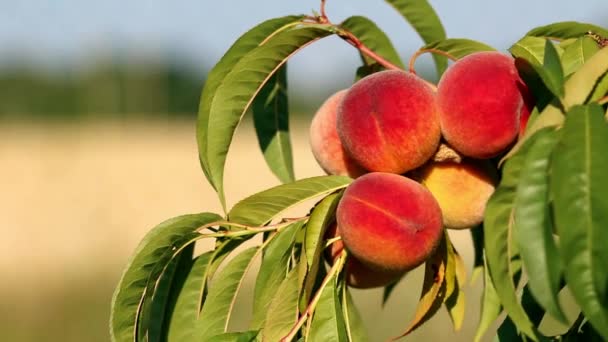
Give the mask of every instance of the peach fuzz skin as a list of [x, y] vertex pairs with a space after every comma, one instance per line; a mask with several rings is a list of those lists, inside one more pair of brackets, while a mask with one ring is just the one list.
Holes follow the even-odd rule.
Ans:
[[440, 109], [440, 118], [442, 133], [447, 142], [459, 152], [466, 156], [483, 159], [493, 157], [501, 153], [512, 144], [517, 137], [520, 129], [520, 114], [522, 110], [523, 102], [521, 91], [523, 84], [516, 69], [514, 60], [511, 56], [497, 52], [489, 51], [473, 53], [461, 59], [452, 65], [444, 74], [438, 84], [437, 98]]
[[[349, 286], [356, 288], [364, 289], [378, 287], [382, 287], [390, 284], [401, 278], [405, 274], [400, 272], [394, 273], [384, 272], [370, 269], [364, 265], [353, 256], [349, 255], [345, 265], [346, 279]], [[344, 245], [341, 240], [337, 240], [326, 250], [325, 257], [331, 265], [342, 252]], [[339, 229], [334, 221], [327, 229], [325, 236], [327, 240], [335, 237], [340, 236]]]
[[338, 205], [336, 217], [344, 245], [351, 254], [370, 269], [389, 273], [406, 272], [420, 265], [430, 256], [437, 246], [443, 234], [442, 217], [439, 205], [430, 192], [422, 185], [406, 177], [389, 173], [373, 172], [359, 177], [346, 189]]
[[487, 201], [494, 192], [497, 179], [496, 172], [488, 161], [476, 161], [466, 159], [459, 163], [450, 162], [430, 163], [420, 170], [420, 180], [430, 191], [438, 202], [443, 214], [443, 221], [446, 228], [457, 229], [473, 228], [482, 222]]
[[355, 178], [365, 173], [365, 170], [356, 163], [346, 152], [339, 138], [336, 126], [338, 107], [347, 90], [341, 90], [328, 98], [320, 107], [315, 114], [310, 125], [309, 138], [312, 153], [320, 166], [327, 174], [347, 176]]
[[395, 70], [376, 72], [356, 82], [347, 92], [339, 108], [337, 122], [338, 134], [348, 154], [360, 165], [369, 171], [404, 173], [422, 165], [431, 157], [439, 145], [440, 131], [438, 111], [434, 91], [424, 80], [413, 74]]

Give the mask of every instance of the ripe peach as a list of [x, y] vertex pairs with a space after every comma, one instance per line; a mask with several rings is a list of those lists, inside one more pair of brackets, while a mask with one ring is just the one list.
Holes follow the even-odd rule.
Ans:
[[520, 90], [522, 83], [515, 65], [514, 59], [508, 55], [492, 51], [472, 53], [454, 63], [443, 75], [438, 85], [437, 96], [440, 112], [440, 118], [442, 133], [447, 142], [458, 151], [466, 156], [477, 158], [489, 158], [499, 154], [512, 144], [518, 135], [520, 124], [520, 113], [523, 103], [522, 95]]
[[431, 254], [439, 243], [443, 232], [441, 211], [438, 203], [424, 186], [406, 177], [389, 173], [373, 172], [359, 177], [346, 189], [338, 205], [336, 217], [344, 245], [350, 253], [370, 269], [391, 273], [408, 271], [423, 263]]
[[[400, 272], [385, 272], [378, 270], [374, 270], [367, 267], [350, 254], [345, 265], [346, 279], [349, 286], [356, 288], [369, 288], [385, 286], [398, 280], [404, 273]], [[332, 245], [326, 251], [326, 257], [329, 263], [333, 263], [335, 260], [342, 252], [344, 246], [343, 241], [339, 240], [331, 244]], [[325, 235], [326, 239], [330, 239], [340, 235], [339, 230], [335, 222], [328, 227]]]
[[356, 163], [346, 152], [339, 138], [336, 126], [338, 107], [347, 90], [341, 90], [328, 98], [319, 108], [312, 120], [309, 133], [311, 150], [315, 158], [323, 170], [328, 174], [348, 176], [355, 178], [365, 173], [365, 170]]
[[338, 134], [346, 150], [355, 161], [369, 171], [378, 171], [396, 173], [404, 173], [422, 165], [433, 155], [439, 143], [440, 137], [440, 130], [438, 114], [434, 91], [420, 78], [410, 73], [394, 70], [376, 72], [356, 82], [347, 92], [339, 108], [337, 122]]
[[482, 222], [486, 203], [494, 191], [497, 180], [496, 171], [489, 162], [476, 160], [465, 159], [460, 163], [451, 162], [429, 163], [420, 170], [420, 180], [430, 191], [438, 202], [443, 214], [443, 223], [448, 228], [457, 229], [472, 228]]

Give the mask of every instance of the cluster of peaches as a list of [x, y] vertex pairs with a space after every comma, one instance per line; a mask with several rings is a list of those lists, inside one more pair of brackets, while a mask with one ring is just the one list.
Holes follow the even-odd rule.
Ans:
[[462, 229], [475, 227], [482, 222], [486, 203], [493, 192], [497, 181], [497, 169], [488, 159], [501, 155], [518, 139], [526, 125], [533, 103], [526, 86], [520, 78], [513, 57], [497, 52], [478, 52], [457, 60], [442, 76], [437, 87], [411, 73], [395, 70], [381, 71], [360, 79], [350, 88], [334, 94], [317, 110], [310, 127], [311, 149], [320, 166], [329, 174], [349, 176], [356, 179], [345, 191], [338, 205], [335, 220], [326, 232], [326, 238], [342, 237], [328, 248], [327, 258], [332, 261], [346, 248], [350, 256], [346, 265], [347, 279], [350, 286], [364, 288], [388, 285], [427, 260], [443, 238], [444, 228]]

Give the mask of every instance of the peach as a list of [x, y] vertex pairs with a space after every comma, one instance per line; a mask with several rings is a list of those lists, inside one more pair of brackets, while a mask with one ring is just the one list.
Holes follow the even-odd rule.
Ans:
[[356, 82], [346, 93], [338, 111], [337, 124], [339, 136], [346, 150], [355, 161], [369, 171], [404, 173], [422, 165], [432, 156], [438, 146], [441, 134], [437, 107], [434, 90], [420, 78], [413, 74], [395, 70], [389, 70], [372, 74]]
[[[404, 273], [400, 272], [385, 272], [368, 268], [355, 258], [354, 256], [350, 255], [346, 261], [345, 268], [347, 284], [352, 287], [364, 289], [369, 288], [386, 286], [398, 280]], [[342, 252], [344, 246], [343, 241], [339, 240], [332, 243], [330, 247], [326, 251], [326, 259], [332, 264], [335, 260]], [[335, 222], [328, 227], [325, 235], [326, 239], [330, 239], [340, 235], [339, 230]]]
[[513, 58], [508, 55], [493, 51], [485, 51], [471, 54], [459, 60], [446, 70], [438, 84], [437, 98], [440, 109], [440, 122], [443, 135], [447, 142], [459, 152], [466, 156], [477, 158], [489, 158], [498, 155], [511, 145], [518, 136], [520, 125], [520, 113], [523, 103], [522, 95], [520, 89], [523, 83], [520, 78]]
[[455, 229], [473, 228], [482, 222], [487, 201], [494, 191], [497, 180], [496, 171], [489, 162], [476, 160], [465, 159], [461, 163], [451, 162], [429, 163], [420, 170], [420, 180], [430, 191], [438, 202], [442, 211], [444, 227]]
[[389, 273], [406, 272], [423, 263], [432, 253], [437, 246], [443, 234], [441, 209], [429, 190], [420, 184], [406, 177], [390, 173], [372, 172], [357, 178], [345, 191], [337, 207], [336, 218], [344, 244], [348, 251], [363, 264], [371, 269]]
[[523, 105], [520, 112], [520, 116], [519, 131], [518, 138], [522, 138], [525, 132], [529, 118], [536, 104], [536, 101], [527, 87], [527, 86], [523, 85], [520, 89], [522, 95], [523, 101]]
[[315, 114], [312, 120], [309, 133], [311, 150], [315, 158], [321, 167], [327, 174], [347, 176], [355, 178], [365, 173], [365, 170], [356, 163], [346, 152], [339, 138], [336, 126], [338, 107], [347, 90], [341, 90], [328, 98], [320, 107]]

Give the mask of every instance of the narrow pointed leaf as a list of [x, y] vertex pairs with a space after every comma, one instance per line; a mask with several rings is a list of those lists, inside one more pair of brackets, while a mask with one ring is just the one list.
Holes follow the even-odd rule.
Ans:
[[331, 194], [326, 197], [316, 205], [311, 214], [307, 225], [304, 245], [308, 267], [310, 267], [319, 262], [324, 246], [323, 238], [327, 227], [335, 218], [335, 211], [338, 203], [341, 197], [339, 194]]
[[[446, 39], [446, 32], [436, 12], [427, 0], [385, 0], [392, 6], [405, 18], [421, 37], [425, 44]], [[444, 56], [434, 55], [434, 59], [438, 77], [447, 69], [447, 60]]]
[[288, 262], [291, 256], [291, 251], [297, 235], [302, 227], [302, 222], [299, 222], [282, 229], [269, 243], [265, 249], [260, 268], [256, 279], [255, 286], [253, 308], [253, 315], [250, 326], [253, 330], [262, 328], [270, 304], [283, 282], [288, 273]]
[[143, 341], [158, 342], [164, 339], [165, 328], [164, 319], [173, 284], [175, 282], [176, 272], [180, 263], [184, 260], [191, 260], [193, 250], [191, 245], [169, 262], [166, 269], [160, 277], [152, 298], [150, 302], [150, 310], [141, 311], [150, 316], [140, 320], [140, 322], [145, 322], [146, 326], [140, 325], [139, 330], [147, 333], [138, 335], [138, 340]]
[[215, 91], [209, 110], [207, 130], [200, 139], [206, 139], [207, 174], [218, 193], [221, 203], [225, 203], [223, 183], [224, 168], [228, 151], [236, 128], [255, 97], [268, 80], [287, 59], [305, 46], [332, 33], [329, 28], [302, 26], [281, 31], [273, 36], [258, 47], [252, 50], [235, 64]]
[[572, 74], [564, 86], [565, 88], [565, 96], [563, 102], [566, 109], [578, 104], [584, 104], [592, 92], [596, 84], [601, 77], [608, 72], [608, 47], [604, 47], [596, 53], [576, 72]]
[[431, 52], [435, 50], [444, 52], [452, 56], [453, 58], [458, 59], [462, 58], [472, 53], [483, 51], [494, 51], [494, 48], [486, 44], [473, 40], [462, 38], [451, 38], [432, 42], [423, 46], [419, 51], [427, 51]]
[[532, 293], [542, 306], [553, 316], [565, 323], [566, 319], [559, 305], [557, 296], [560, 288], [561, 267], [556, 243], [553, 236], [553, 230], [549, 202], [549, 167], [550, 157], [559, 137], [555, 130], [548, 128], [538, 132], [524, 160], [515, 201], [514, 220], [513, 230], [520, 253], [528, 275], [528, 285]]
[[344, 323], [343, 312], [340, 304], [339, 297], [336, 286], [336, 281], [334, 277], [321, 291], [321, 295], [314, 312], [309, 330], [308, 337], [310, 341], [345, 342], [347, 341], [346, 329]]
[[[395, 65], [401, 68], [405, 68], [398, 53], [389, 38], [374, 22], [367, 18], [362, 16], [353, 16], [348, 18], [340, 24], [341, 27], [351, 32], [364, 44], [373, 51]], [[376, 61], [365, 55], [361, 55], [365, 60], [366, 64], [372, 64]]]
[[607, 96], [608, 96], [608, 72], [602, 76], [598, 82], [589, 98], [589, 102], [596, 102]]
[[194, 336], [194, 328], [200, 309], [200, 299], [206, 271], [214, 253], [215, 252], [211, 251], [197, 257], [189, 262], [178, 275], [175, 283], [176, 287], [171, 290], [176, 293], [167, 315], [168, 319], [167, 326], [167, 338], [169, 341], [182, 342], [189, 342]]
[[511, 259], [514, 255], [513, 251], [514, 245], [512, 236], [513, 214], [513, 208], [522, 165], [531, 143], [528, 143], [504, 164], [503, 177], [498, 187], [487, 203], [484, 220], [484, 243], [487, 263], [491, 280], [505, 310], [519, 329], [526, 335], [536, 341], [536, 335], [529, 319], [523, 310], [516, 295], [516, 289], [512, 279], [515, 271], [511, 268]]
[[594, 327], [604, 338], [608, 340], [608, 272], [608, 251], [605, 244], [608, 239], [608, 203], [606, 174], [608, 174], [608, 155], [605, 150], [608, 145], [608, 126], [603, 116], [603, 110], [599, 105], [592, 104], [585, 106], [576, 106], [569, 111], [564, 124], [562, 137], [555, 150], [551, 178], [551, 189], [553, 194], [555, 223], [560, 237], [560, 249], [565, 269], [566, 281], [581, 309]]
[[[509, 48], [509, 52], [516, 58], [521, 58], [526, 60], [532, 65], [540, 66], [543, 65], [545, 58], [545, 50], [548, 39], [539, 37], [525, 36]], [[563, 49], [559, 46], [554, 46], [555, 50], [560, 57], [563, 53]]]
[[352, 296], [347, 286], [343, 286], [342, 289], [343, 294], [342, 299], [342, 305], [347, 336], [350, 342], [364, 342], [369, 340], [369, 339], [365, 325], [355, 304], [352, 298]]
[[461, 290], [464, 279], [467, 275], [463, 275], [464, 269], [461, 259], [448, 237], [446, 238], [447, 246], [447, 254], [445, 278], [446, 293], [444, 299], [444, 304], [452, 321], [455, 331], [460, 330], [464, 319], [465, 308], [464, 291]]
[[287, 64], [284, 64], [265, 84], [253, 101], [252, 108], [254, 123], [259, 144], [267, 164], [271, 170], [279, 179], [283, 183], [293, 182], [295, 179], [293, 165], [292, 148], [289, 133], [289, 112], [287, 94]]
[[403, 334], [393, 339], [395, 340], [408, 335], [427, 321], [437, 312], [445, 300], [446, 288], [445, 278], [448, 249], [446, 239], [448, 238], [443, 238], [439, 246], [431, 258], [425, 264], [425, 272], [421, 296], [413, 319]]
[[207, 137], [209, 130], [209, 120], [211, 105], [216, 94], [218, 87], [223, 83], [225, 78], [240, 59], [252, 50], [259, 46], [263, 41], [280, 30], [299, 21], [304, 16], [287, 16], [268, 20], [256, 26], [238, 38], [220, 60], [208, 74], [205, 83], [200, 100], [197, 124], [197, 138], [199, 154], [199, 159], [204, 172], [211, 184], [215, 189], [215, 184], [210, 177], [207, 150], [208, 141]]
[[564, 67], [564, 75], [567, 76], [575, 72], [593, 56], [600, 49], [595, 41], [588, 37], [582, 37], [575, 40], [575, 42], [564, 49], [562, 56], [562, 63]]
[[126, 341], [131, 342], [135, 340], [140, 304], [143, 298], [151, 274], [159, 262], [168, 263], [170, 259], [162, 259], [158, 257], [165, 255], [172, 250], [175, 244], [186, 236], [205, 224], [220, 220], [221, 216], [210, 213], [203, 213], [181, 216], [168, 220], [160, 224], [150, 231], [139, 244], [127, 265], [115, 290], [112, 300], [110, 323], [110, 332], [112, 341]]
[[482, 271], [484, 276], [484, 283], [481, 306], [480, 320], [477, 326], [474, 338], [474, 342], [479, 342], [490, 327], [499, 317], [502, 310], [502, 306], [497, 292], [490, 278], [488, 270], [486, 266]]
[[543, 64], [543, 68], [536, 71], [542, 70], [544, 72], [539, 73], [548, 89], [558, 98], [562, 98], [564, 95], [564, 89], [563, 85], [564, 81], [564, 74], [560, 58], [555, 46], [550, 40], [546, 40], [545, 45], [545, 50]]
[[229, 321], [233, 308], [237, 293], [244, 279], [244, 275], [253, 262], [255, 254], [260, 250], [256, 247], [252, 247], [242, 252], [232, 259], [220, 273], [216, 275], [212, 281], [207, 298], [202, 308], [199, 318], [196, 323], [196, 328], [197, 340], [206, 340], [213, 336], [226, 332]]
[[[283, 336], [287, 335], [298, 319], [299, 309], [300, 282], [298, 278], [298, 268], [293, 268], [275, 292], [273, 297], [267, 309], [262, 330], [262, 341], [269, 341], [267, 342], [279, 341]], [[303, 259], [301, 262], [305, 262]]]
[[342, 176], [318, 176], [304, 179], [272, 188], [253, 195], [237, 203], [230, 211], [229, 217], [232, 222], [237, 222], [242, 224], [261, 225], [268, 222], [281, 212], [301, 202], [339, 190], [346, 187], [352, 180], [351, 178]]
[[531, 30], [525, 36], [547, 37], [555, 39], [562, 39], [577, 38], [583, 36], [589, 31], [591, 31], [604, 36], [608, 36], [608, 31], [604, 28], [591, 24], [572, 21], [567, 21], [563, 22], [560, 22], [538, 27]]

